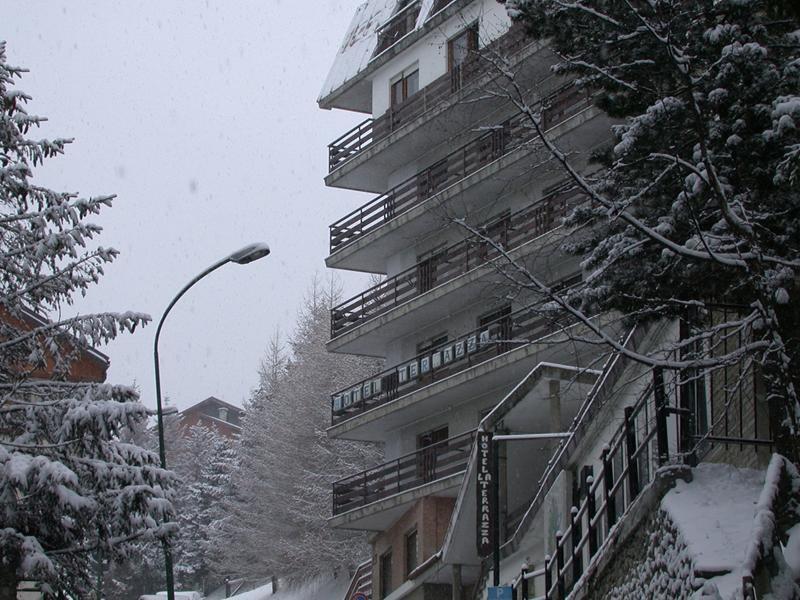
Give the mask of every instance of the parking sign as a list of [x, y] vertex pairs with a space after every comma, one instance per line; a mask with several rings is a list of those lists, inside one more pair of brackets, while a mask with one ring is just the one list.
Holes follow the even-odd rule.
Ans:
[[513, 596], [513, 592], [511, 587], [506, 586], [502, 587], [492, 587], [488, 588], [488, 600], [512, 600]]

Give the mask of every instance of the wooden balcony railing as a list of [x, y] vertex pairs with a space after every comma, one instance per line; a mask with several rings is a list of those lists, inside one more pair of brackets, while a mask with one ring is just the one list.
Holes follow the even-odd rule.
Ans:
[[337, 515], [355, 508], [366, 505], [391, 495], [442, 479], [460, 472], [464, 471], [468, 462], [475, 432], [471, 431], [431, 445], [353, 476], [341, 480], [333, 484], [333, 514]]
[[374, 119], [368, 118], [344, 134], [329, 145], [329, 171], [331, 171], [339, 164], [347, 160], [360, 152], [372, 143], [373, 129], [372, 124]]
[[[439, 77], [402, 103], [392, 107], [379, 117], [367, 119], [329, 144], [329, 172], [331, 172], [375, 142], [385, 137], [400, 127], [440, 104], [465, 86], [491, 70], [492, 62], [480, 59], [482, 55], [492, 58], [500, 56], [514, 56], [533, 41], [525, 33], [523, 27], [514, 25], [505, 33], [459, 67]], [[388, 29], [383, 39], [379, 31], [379, 52], [384, 50], [397, 41], [406, 33], [399, 34], [408, 23], [402, 18], [405, 13], [398, 13], [397, 29], [390, 35]], [[391, 26], [394, 20], [387, 23], [386, 27]], [[382, 49], [382, 43], [389, 44]]]
[[[494, 320], [471, 332], [433, 348], [385, 371], [331, 395], [332, 424], [335, 425], [397, 398], [507, 352], [556, 331], [571, 321], [561, 313], [558, 317], [543, 309], [545, 302], [539, 302]], [[556, 288], [572, 285], [580, 276], [557, 283]]]
[[421, 0], [415, 0], [404, 7], [387, 22], [379, 28], [377, 32], [378, 40], [374, 56], [378, 55], [393, 45], [410, 32], [414, 30], [421, 6]]
[[[330, 249], [331, 253], [363, 236], [488, 164], [504, 156], [536, 136], [532, 130], [525, 115], [519, 113], [479, 137], [460, 147], [438, 162], [404, 181], [385, 193], [368, 202], [330, 226]], [[541, 102], [543, 106], [542, 117], [545, 127], [549, 128], [565, 120], [591, 104], [591, 96], [571, 85], [555, 92]]]
[[[501, 254], [496, 246], [477, 236], [473, 236], [444, 248], [425, 260], [370, 288], [358, 295], [338, 305], [331, 310], [331, 338], [336, 337], [393, 308], [457, 277], [486, 262], [496, 258]], [[566, 186], [560, 186], [540, 200], [511, 215], [504, 215], [481, 227], [483, 235], [508, 251], [559, 227], [562, 218], [585, 198], [577, 189]]]

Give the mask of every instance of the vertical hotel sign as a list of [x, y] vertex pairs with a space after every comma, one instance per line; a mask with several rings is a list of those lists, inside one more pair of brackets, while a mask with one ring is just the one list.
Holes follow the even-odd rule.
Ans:
[[479, 430], [477, 434], [477, 467], [476, 471], [477, 509], [477, 548], [479, 556], [483, 558], [490, 556], [492, 552], [493, 526], [493, 517], [492, 478], [492, 433]]

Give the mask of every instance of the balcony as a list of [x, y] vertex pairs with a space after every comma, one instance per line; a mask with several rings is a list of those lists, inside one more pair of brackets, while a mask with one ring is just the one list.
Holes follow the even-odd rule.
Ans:
[[[332, 254], [359, 239], [431, 197], [500, 158], [509, 154], [537, 135], [530, 127], [527, 116], [521, 113], [492, 128], [486, 133], [455, 150], [443, 159], [365, 204], [330, 226], [330, 250]], [[545, 130], [551, 129], [592, 104], [591, 96], [572, 85], [557, 90], [538, 104], [544, 107], [542, 114], [542, 124]]]
[[[529, 344], [533, 341], [560, 330], [570, 322], [562, 314], [557, 317], [545, 310], [545, 302], [540, 302], [500, 317], [464, 335], [433, 348], [379, 374], [333, 394], [331, 398], [331, 424], [335, 426], [366, 412], [414, 392], [433, 383], [455, 375], [483, 362]], [[580, 275], [559, 283], [556, 288], [574, 284]]]
[[[528, 46], [539, 47], [525, 33], [521, 26], [512, 26], [507, 32], [485, 47], [480, 54], [476, 54], [459, 67], [450, 71], [433, 81], [402, 103], [391, 108], [379, 117], [367, 119], [329, 144], [329, 173], [332, 173], [382, 140], [423, 115], [446, 104], [452, 99], [460, 99], [466, 93], [481, 89], [494, 75], [495, 68], [492, 61], [486, 60], [486, 56], [523, 56]], [[543, 75], [547, 75], [549, 69], [543, 68]], [[447, 137], [456, 132], [445, 132]], [[401, 32], [403, 26], [398, 26]], [[492, 105], [496, 107], [496, 101]]]
[[453, 476], [464, 471], [468, 462], [475, 432], [471, 431], [431, 445], [353, 476], [341, 480], [333, 484], [333, 515], [335, 516], [397, 494]]
[[377, 56], [392, 46], [409, 33], [414, 30], [421, 6], [421, 0], [416, 0], [409, 3], [397, 13], [386, 23], [379, 28], [377, 32], [378, 40], [374, 55]]
[[[500, 256], [500, 252], [493, 244], [476, 237], [471, 237], [456, 243], [438, 252], [433, 256], [376, 285], [353, 298], [331, 309], [331, 338], [335, 337], [353, 329], [361, 324], [468, 272]], [[561, 219], [585, 197], [576, 190], [560, 186], [542, 199], [510, 216], [506, 215], [492, 221], [482, 227], [483, 234], [508, 252], [560, 226]]]

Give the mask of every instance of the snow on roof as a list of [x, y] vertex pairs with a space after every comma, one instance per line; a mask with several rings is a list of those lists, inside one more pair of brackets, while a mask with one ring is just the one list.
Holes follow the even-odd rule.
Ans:
[[[377, 44], [377, 30], [394, 15], [399, 4], [398, 0], [368, 0], [358, 7], [320, 93], [319, 100], [321, 100], [355, 77], [367, 67], [375, 51]], [[434, 0], [422, 0], [421, 7], [414, 30], [421, 28], [432, 5]]]
[[358, 7], [320, 93], [320, 100], [328, 95], [343, 84], [362, 71], [367, 65], [375, 50], [377, 43], [376, 30], [390, 18], [398, 0], [368, 0]]

